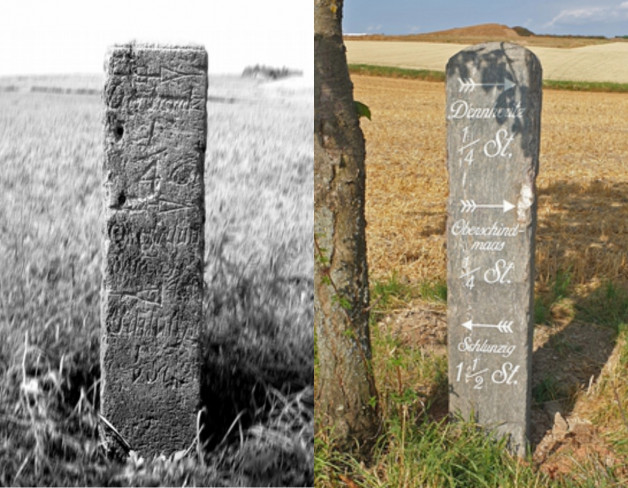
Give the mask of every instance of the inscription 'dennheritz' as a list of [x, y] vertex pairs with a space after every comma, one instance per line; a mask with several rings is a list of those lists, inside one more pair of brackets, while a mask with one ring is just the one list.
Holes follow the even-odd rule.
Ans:
[[451, 104], [450, 109], [449, 119], [480, 119], [503, 118], [517, 119], [524, 115], [526, 108], [521, 106], [520, 101], [509, 107], [499, 107], [495, 106], [485, 107], [476, 107], [464, 100], [457, 100]]

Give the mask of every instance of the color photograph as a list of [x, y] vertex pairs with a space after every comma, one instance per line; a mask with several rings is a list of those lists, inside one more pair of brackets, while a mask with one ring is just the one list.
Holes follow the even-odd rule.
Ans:
[[622, 486], [628, 482], [627, 419], [628, 405], [628, 228], [626, 158], [628, 151], [628, 3], [620, 1], [585, 2], [436, 2], [324, 0], [315, 2], [315, 335], [315, 482], [316, 486], [462, 486], [555, 487]]

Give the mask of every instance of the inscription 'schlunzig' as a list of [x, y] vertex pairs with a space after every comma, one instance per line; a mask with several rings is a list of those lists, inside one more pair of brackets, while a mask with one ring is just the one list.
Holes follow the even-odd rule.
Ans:
[[[188, 448], [195, 437], [200, 385], [199, 338], [202, 313], [204, 230], [204, 161], [206, 140], [207, 54], [202, 48], [131, 45], [113, 47], [106, 61], [107, 78], [105, 86], [104, 233], [101, 346], [101, 413], [135, 449], [146, 456]], [[116, 442], [104, 432], [114, 449]]]
[[510, 449], [520, 455], [525, 455], [529, 425], [534, 265], [534, 240], [536, 221], [534, 188], [538, 165], [541, 94], [541, 67], [533, 54], [520, 46], [504, 43], [488, 43], [468, 48], [451, 58], [447, 66], [447, 104], [449, 193], [448, 214], [448, 316], [450, 411], [469, 417], [507, 437]]

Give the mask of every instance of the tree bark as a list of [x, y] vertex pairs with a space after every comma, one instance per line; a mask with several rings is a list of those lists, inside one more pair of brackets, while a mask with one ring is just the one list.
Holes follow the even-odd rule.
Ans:
[[353, 98], [353, 85], [350, 81], [341, 29], [342, 0], [315, 0], [314, 18], [315, 76], [314, 154], [315, 188], [314, 202], [315, 216], [315, 324], [318, 358], [318, 369], [316, 394], [317, 428], [329, 428], [338, 447], [342, 449], [357, 447], [368, 449], [380, 429], [377, 398], [371, 363], [371, 349], [369, 329], [369, 300], [364, 211], [365, 197], [365, 144]]

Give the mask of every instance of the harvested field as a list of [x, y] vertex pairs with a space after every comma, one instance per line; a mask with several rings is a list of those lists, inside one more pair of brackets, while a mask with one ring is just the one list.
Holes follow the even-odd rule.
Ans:
[[[625, 486], [628, 479], [628, 452], [625, 441], [628, 389], [625, 374], [628, 349], [628, 164], [624, 158], [628, 150], [628, 94], [584, 93], [544, 90], [541, 137], [540, 173], [537, 179], [538, 221], [536, 245], [535, 324], [532, 366], [531, 458], [536, 480], [486, 485], [497, 486]], [[369, 106], [373, 121], [362, 119], [367, 151], [366, 217], [370, 280], [374, 289], [386, 282], [402, 290], [394, 307], [384, 312], [373, 329], [376, 384], [381, 395], [406, 388], [422, 394], [421, 413], [428, 404], [428, 415], [441, 420], [447, 413], [447, 388], [433, 371], [446, 362], [447, 325], [445, 300], [436, 300], [421, 291], [446, 280], [446, 204], [448, 193], [446, 158], [445, 90], [442, 83], [353, 75], [355, 98]], [[372, 471], [384, 474], [397, 471], [398, 458], [381, 461]], [[406, 365], [391, 374], [386, 368], [391, 358], [410, 357]]]
[[[543, 104], [540, 168], [538, 183], [537, 281], [540, 286], [554, 279], [559, 270], [570, 270], [574, 283], [593, 286], [601, 280], [628, 283], [628, 163], [625, 158], [628, 148], [628, 94], [579, 93], [545, 90]], [[384, 279], [393, 271], [412, 282], [444, 280], [446, 276], [446, 256], [445, 239], [447, 184], [445, 141], [445, 91], [442, 83], [362, 76], [354, 75], [355, 98], [368, 105], [372, 113], [372, 121], [361, 119], [367, 145], [367, 232], [370, 270], [373, 279]]]
[[[628, 83], [628, 42], [613, 42], [604, 44], [586, 46], [569, 49], [527, 45], [539, 58], [543, 67], [544, 79], [578, 81]], [[378, 41], [358, 40], [345, 40], [349, 64], [364, 64], [444, 71], [447, 62], [450, 57], [468, 45], [466, 44], [439, 42]], [[516, 41], [523, 45], [527, 43]]]

